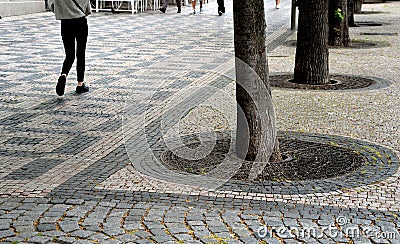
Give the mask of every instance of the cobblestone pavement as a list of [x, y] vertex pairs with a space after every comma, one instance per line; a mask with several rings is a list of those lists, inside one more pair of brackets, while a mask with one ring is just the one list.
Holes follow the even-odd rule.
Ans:
[[[190, 7], [183, 7], [183, 14], [175, 14], [175, 7], [169, 7], [166, 14], [150, 11], [134, 15], [126, 14], [95, 13], [89, 18], [90, 32], [87, 55], [87, 80], [91, 90], [85, 95], [74, 94], [76, 76], [73, 70], [67, 82], [66, 93], [61, 99], [55, 93], [55, 84], [63, 57], [63, 51], [58, 23], [50, 12], [0, 19], [0, 129], [0, 242], [13, 243], [400, 243], [399, 136], [400, 127], [399, 42], [400, 2], [364, 5], [364, 14], [355, 16], [357, 21], [373, 21], [384, 24], [379, 27], [359, 27], [350, 29], [353, 39], [387, 42], [387, 47], [363, 50], [339, 49], [330, 50], [331, 72], [377, 77], [389, 85], [380, 89], [353, 91], [299, 91], [274, 89], [272, 93], [278, 127], [282, 135], [353, 148], [365, 154], [370, 162], [363, 169], [338, 178], [319, 181], [250, 183], [237, 181], [217, 182], [220, 186], [210, 191], [202, 180], [189, 175], [168, 172], [158, 163], [162, 149], [174, 135], [174, 121], [167, 115], [178, 114], [182, 117], [179, 130], [184, 134], [202, 131], [204, 125], [211, 125], [214, 130], [234, 130], [235, 123], [234, 87], [232, 2], [227, 2], [227, 14], [219, 17], [216, 12], [216, 2], [210, 2], [204, 6], [205, 13], [190, 15]], [[288, 2], [283, 2], [281, 10], [275, 10], [273, 1], [267, 0], [268, 44], [270, 73], [292, 73], [295, 48], [281, 45], [286, 38], [295, 38], [288, 30], [290, 7]]]

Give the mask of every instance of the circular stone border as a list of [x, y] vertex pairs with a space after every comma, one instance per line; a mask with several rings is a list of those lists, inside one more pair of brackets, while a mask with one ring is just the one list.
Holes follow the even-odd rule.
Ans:
[[370, 76], [365, 76], [345, 74], [331, 74], [330, 77], [331, 83], [324, 85], [315, 85], [301, 84], [292, 82], [294, 75], [285, 73], [283, 74], [273, 74], [269, 76], [271, 87], [280, 88], [290, 89], [311, 90], [338, 91], [365, 90], [381, 89], [389, 86], [393, 83], [384, 79]]
[[[241, 191], [253, 193], [270, 194], [299, 194], [322, 193], [337, 191], [341, 191], [353, 188], [377, 183], [386, 179], [395, 174], [399, 167], [399, 159], [392, 150], [370, 142], [359, 140], [341, 136], [328, 135], [313, 133], [305, 133], [285, 131], [286, 132], [279, 132], [278, 138], [289, 140], [302, 141], [308, 144], [313, 143], [329, 145], [355, 152], [366, 159], [365, 163], [360, 167], [353, 171], [343, 175], [326, 179], [311, 180], [291, 181], [287, 180], [279, 181], [249, 181], [230, 179], [225, 184], [218, 188], [218, 190], [225, 191]], [[187, 135], [175, 140], [181, 140], [189, 145], [195, 141], [193, 135]], [[164, 146], [164, 150], [158, 154], [158, 159], [163, 160], [163, 155], [168, 149]], [[223, 131], [223, 135], [228, 137], [229, 133]], [[162, 146], [163, 143], [154, 146]], [[315, 150], [314, 147], [309, 150]]]
[[[378, 48], [389, 47], [390, 45], [390, 43], [383, 41], [379, 41], [363, 40], [353, 39], [355, 40], [351, 40], [351, 45], [347, 47], [343, 47], [329, 46], [330, 49], [361, 49]], [[289, 40], [284, 43], [285, 46], [292, 47], [296, 47], [297, 45], [297, 40]]]

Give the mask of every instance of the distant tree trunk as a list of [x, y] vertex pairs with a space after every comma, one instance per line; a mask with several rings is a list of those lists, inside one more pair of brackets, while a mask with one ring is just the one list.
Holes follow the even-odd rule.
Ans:
[[338, 47], [346, 46], [346, 47], [350, 45], [349, 30], [347, 14], [347, 0], [329, 0], [329, 40], [328, 42], [330, 46], [340, 46]]
[[[233, 0], [234, 25], [234, 39], [236, 63], [236, 78], [238, 82], [236, 84], [236, 98], [238, 105], [238, 110], [236, 147], [237, 157], [251, 161], [268, 162], [270, 154], [265, 150], [268, 146], [270, 148], [274, 145], [268, 145], [269, 138], [266, 132], [266, 128], [262, 128], [262, 125], [269, 124], [264, 122], [266, 110], [265, 95], [261, 91], [271, 92], [268, 81], [268, 72], [267, 53], [265, 41], [266, 37], [266, 26], [263, 0], [249, 0], [245, 1]], [[255, 71], [257, 77], [248, 69], [244, 68], [238, 64], [239, 59]], [[279, 155], [279, 144], [276, 142], [275, 155]], [[240, 85], [238, 81], [245, 86]]]
[[298, 1], [299, 11], [297, 41], [294, 75], [294, 82], [306, 84], [327, 84], [329, 81], [329, 69], [328, 58], [329, 54], [328, 47], [328, 0], [302, 0]]
[[349, 27], [353, 27], [358, 26], [355, 23], [354, 15], [355, 13], [355, 0], [348, 0], [347, 9], [348, 15], [347, 13], [348, 25]]
[[354, 12], [357, 14], [361, 13], [362, 9], [363, 0], [354, 0]]

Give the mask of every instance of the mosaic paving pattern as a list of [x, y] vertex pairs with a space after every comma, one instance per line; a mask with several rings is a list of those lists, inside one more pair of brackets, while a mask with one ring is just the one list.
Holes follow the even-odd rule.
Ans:
[[[261, 185], [230, 181], [214, 191], [207, 191], [175, 182], [164, 181], [141, 174], [132, 165], [132, 154], [143, 160], [143, 167], [151, 167], [155, 157], [144, 157], [143, 152], [151, 149], [156, 157], [164, 151], [160, 146], [166, 138], [162, 130], [163, 116], [172, 112], [189, 108], [192, 104], [216, 102], [209, 100], [221, 98], [217, 91], [223, 91], [230, 95], [234, 89], [232, 3], [227, 1], [227, 14], [219, 17], [216, 12], [217, 6], [214, 1], [205, 5], [203, 14], [189, 15], [190, 7], [183, 7], [182, 15], [177, 15], [173, 6], [169, 7], [166, 14], [150, 11], [134, 15], [126, 14], [95, 13], [89, 19], [90, 30], [87, 57], [87, 78], [91, 91], [83, 96], [74, 94], [76, 75], [74, 69], [68, 78], [65, 95], [61, 98], [56, 96], [54, 88], [64, 54], [59, 33], [59, 24], [50, 13], [4, 18], [0, 22], [0, 242], [15, 243], [256, 243], [266, 243], [390, 243], [400, 239], [400, 207], [397, 201], [400, 196], [398, 184], [398, 148], [390, 149], [368, 141], [313, 133], [284, 132], [289, 136], [310, 140], [333, 142], [364, 150], [374, 163], [356, 174], [340, 178], [340, 182], [278, 182]], [[268, 52], [274, 52], [290, 34], [288, 30], [290, 2], [282, 2], [281, 10], [275, 10], [273, 0], [267, 0]], [[297, 228], [298, 232], [282, 233], [279, 228]], [[133, 151], [127, 151], [127, 140], [132, 140]], [[158, 174], [163, 175], [163, 168], [155, 168]], [[397, 15], [385, 16], [392, 19], [398, 19]], [[400, 3], [392, 3], [398, 9]], [[385, 27], [398, 28], [392, 24]], [[331, 234], [328, 227], [335, 228]], [[380, 15], [365, 15], [369, 18]], [[362, 172], [369, 177], [360, 176]]]

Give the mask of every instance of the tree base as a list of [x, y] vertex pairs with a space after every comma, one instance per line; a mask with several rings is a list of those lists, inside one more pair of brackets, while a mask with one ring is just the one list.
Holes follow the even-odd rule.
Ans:
[[392, 82], [378, 78], [374, 77], [370, 77], [353, 75], [342, 75], [334, 74], [330, 75], [330, 83], [323, 85], [312, 85], [301, 83], [297, 83], [293, 82], [293, 74], [278, 74], [276, 75], [270, 75], [270, 83], [272, 87], [281, 88], [293, 89], [310, 90], [338, 90], [361, 89], [378, 89], [386, 87], [392, 84]]
[[[359, 177], [360, 172], [366, 172], [374, 174], [374, 170], [379, 170], [379, 165], [369, 163], [367, 159], [373, 156], [374, 152], [370, 151], [362, 150], [365, 142], [359, 142], [356, 140], [334, 136], [312, 134], [312, 135], [288, 132], [278, 136], [280, 143], [281, 152], [285, 156], [283, 161], [270, 163], [265, 162], [257, 163], [241, 160], [234, 156], [233, 152], [229, 151], [229, 144], [232, 143], [231, 138], [222, 138], [218, 140], [212, 152], [206, 157], [196, 160], [190, 160], [177, 156], [171, 151], [165, 151], [162, 155], [162, 161], [165, 166], [171, 170], [201, 175], [205, 175], [209, 172], [218, 168], [221, 173], [221, 177], [224, 177], [224, 167], [231, 167], [232, 163], [241, 162], [241, 167], [231, 179], [245, 181], [249, 180], [258, 182], [265, 181], [291, 181], [318, 180], [336, 177], [347, 177], [352, 174], [358, 175], [356, 179], [363, 180]], [[192, 143], [186, 145], [192, 148], [196, 148], [196, 143], [193, 143], [193, 138], [188, 138]], [[254, 177], [250, 177], [250, 174], [255, 167], [258, 174]], [[395, 168], [399, 165], [391, 165]], [[376, 153], [380, 153], [378, 148]], [[214, 172], [213, 177], [217, 176]], [[179, 150], [179, 148], [173, 150]]]

